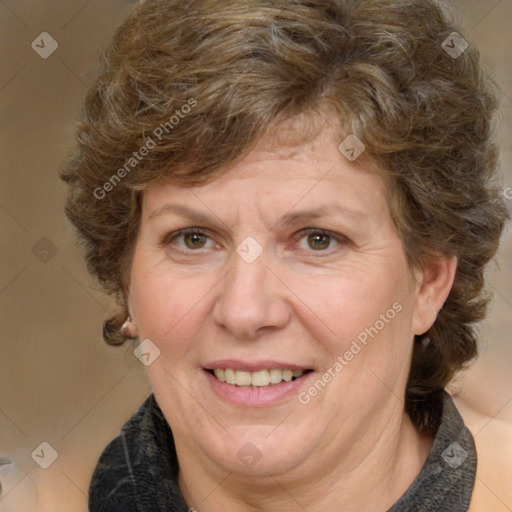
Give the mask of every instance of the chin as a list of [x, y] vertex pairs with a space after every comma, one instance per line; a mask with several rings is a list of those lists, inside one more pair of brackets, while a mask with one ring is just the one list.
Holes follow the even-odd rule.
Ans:
[[304, 459], [308, 451], [312, 451], [312, 437], [296, 425], [292, 426], [295, 431], [291, 432], [286, 428], [276, 428], [276, 425], [241, 425], [227, 429], [229, 433], [224, 430], [221, 438], [212, 439], [200, 442], [205, 454], [219, 467], [226, 471], [240, 475], [255, 476], [278, 476], [296, 469]]

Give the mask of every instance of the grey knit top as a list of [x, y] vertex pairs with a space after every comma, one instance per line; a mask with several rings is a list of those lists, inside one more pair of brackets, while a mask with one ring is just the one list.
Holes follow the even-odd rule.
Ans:
[[[93, 474], [89, 492], [89, 512], [188, 512], [189, 508], [184, 499], [177, 484], [178, 464], [172, 432], [152, 393], [121, 429], [121, 434], [108, 444], [101, 456]], [[406, 492], [387, 512], [463, 512], [468, 510], [475, 482], [477, 458], [473, 437], [465, 425], [450, 396], [443, 391], [442, 399], [441, 416], [431, 452], [420, 473]], [[337, 505], [327, 512], [342, 512]]]

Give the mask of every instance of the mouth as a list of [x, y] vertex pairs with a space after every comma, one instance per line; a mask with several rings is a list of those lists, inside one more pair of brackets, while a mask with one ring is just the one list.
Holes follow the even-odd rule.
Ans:
[[265, 408], [277, 406], [286, 403], [294, 397], [315, 378], [316, 371], [311, 367], [294, 364], [289, 362], [272, 360], [258, 360], [224, 359], [209, 362], [202, 368], [213, 393], [225, 403], [229, 403], [241, 408]]
[[213, 369], [206, 369], [214, 378], [223, 383], [242, 388], [262, 388], [275, 386], [285, 382], [290, 382], [298, 380], [314, 370], [308, 369], [288, 369], [274, 368], [262, 369], [255, 371], [250, 371], [242, 369], [230, 368], [215, 368]]

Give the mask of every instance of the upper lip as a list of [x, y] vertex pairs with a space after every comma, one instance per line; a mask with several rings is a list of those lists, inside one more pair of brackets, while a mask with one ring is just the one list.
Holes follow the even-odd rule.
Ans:
[[249, 362], [240, 360], [226, 359], [218, 360], [207, 363], [204, 367], [208, 370], [221, 369], [231, 369], [254, 372], [263, 370], [276, 369], [297, 371], [300, 370], [309, 370], [313, 367], [290, 363], [270, 360], [260, 361], [253, 361]]

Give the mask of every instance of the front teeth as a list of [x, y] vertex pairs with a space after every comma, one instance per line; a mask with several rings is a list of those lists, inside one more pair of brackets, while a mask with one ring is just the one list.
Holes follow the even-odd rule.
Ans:
[[218, 380], [232, 385], [243, 386], [247, 386], [264, 387], [273, 384], [277, 384], [284, 380], [287, 382], [291, 381], [293, 377], [297, 378], [301, 377], [305, 372], [301, 370], [294, 371], [290, 370], [273, 369], [269, 370], [263, 370], [252, 372], [240, 370], [226, 369], [215, 369], [214, 374]]

